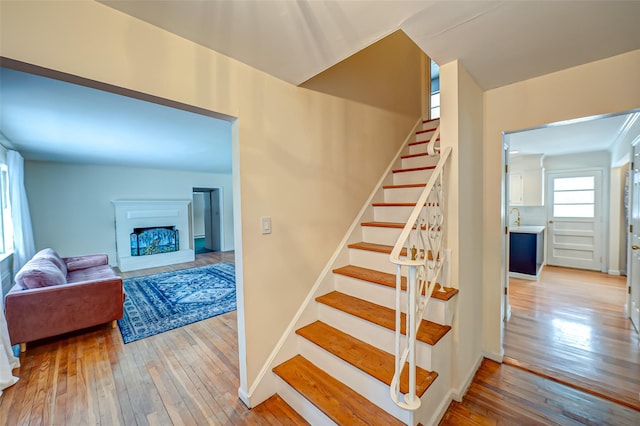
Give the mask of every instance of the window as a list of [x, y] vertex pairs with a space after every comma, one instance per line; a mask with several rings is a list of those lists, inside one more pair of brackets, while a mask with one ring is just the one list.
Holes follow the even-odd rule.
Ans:
[[13, 252], [13, 224], [12, 226], [9, 192], [8, 171], [6, 165], [2, 164], [0, 166], [0, 246], [0, 254], [3, 254]]
[[439, 71], [439, 66], [431, 59], [431, 82], [430, 105], [430, 119], [435, 119], [440, 117], [440, 94]]
[[553, 184], [553, 217], [559, 217], [586, 218], [594, 218], [595, 214], [595, 176], [587, 176], [585, 177], [555, 178]]

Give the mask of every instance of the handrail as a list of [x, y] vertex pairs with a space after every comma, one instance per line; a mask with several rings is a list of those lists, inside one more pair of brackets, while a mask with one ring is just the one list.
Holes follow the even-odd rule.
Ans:
[[[444, 209], [443, 178], [444, 168], [453, 148], [447, 147], [442, 150], [434, 146], [440, 129], [438, 126], [427, 147], [427, 153], [440, 153], [440, 159], [419, 198], [390, 255], [390, 261], [396, 265], [396, 319], [395, 342], [395, 371], [390, 390], [391, 399], [400, 407], [409, 410], [417, 410], [420, 406], [420, 400], [416, 395], [416, 335], [426, 307], [440, 277], [445, 257], [443, 245]], [[407, 294], [405, 322], [406, 337], [402, 339], [401, 326], [401, 302], [403, 269], [407, 269]], [[408, 361], [409, 372], [409, 391], [405, 394], [400, 393], [400, 376]], [[406, 256], [401, 256], [402, 249], [406, 249]]]

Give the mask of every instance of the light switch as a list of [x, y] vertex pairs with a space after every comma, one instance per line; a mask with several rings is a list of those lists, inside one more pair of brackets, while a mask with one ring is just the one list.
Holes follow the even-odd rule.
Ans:
[[271, 234], [271, 218], [269, 217], [261, 217], [261, 230], [263, 235], [266, 234]]

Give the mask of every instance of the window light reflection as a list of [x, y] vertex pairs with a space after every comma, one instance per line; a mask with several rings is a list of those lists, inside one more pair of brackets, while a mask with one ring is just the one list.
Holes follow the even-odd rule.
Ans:
[[592, 327], [590, 326], [556, 318], [552, 320], [552, 322], [554, 335], [553, 336], [555, 341], [585, 350], [592, 350], [592, 340], [591, 336], [592, 332]]

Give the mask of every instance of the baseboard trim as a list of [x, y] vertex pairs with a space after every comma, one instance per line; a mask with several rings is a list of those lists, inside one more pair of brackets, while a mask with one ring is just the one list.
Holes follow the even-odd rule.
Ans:
[[499, 353], [489, 352], [484, 352], [483, 356], [486, 358], [499, 363], [503, 363], [504, 361], [504, 355], [503, 353], [497, 354]]
[[460, 402], [468, 390], [476, 374], [482, 363], [484, 357], [481, 353], [477, 359], [475, 363], [468, 372], [461, 386], [452, 390], [452, 399]]
[[244, 389], [240, 388], [238, 390], [238, 396], [241, 401], [247, 408], [252, 408], [250, 404], [250, 400], [248, 395], [246, 391]]

